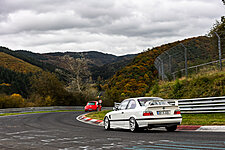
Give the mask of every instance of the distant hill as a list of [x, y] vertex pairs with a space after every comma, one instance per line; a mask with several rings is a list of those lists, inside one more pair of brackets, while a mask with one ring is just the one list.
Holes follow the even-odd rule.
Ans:
[[44, 60], [47, 62], [54, 60], [57, 60], [57, 58], [67, 55], [69, 55], [71, 57], [75, 58], [79, 58], [83, 57], [90, 60], [91, 61], [91, 65], [100, 66], [117, 61], [117, 56], [111, 54], [107, 54], [95, 51], [91, 51], [87, 52], [69, 52], [61, 53], [63, 52], [49, 53], [43, 54], [44, 57], [48, 59]]
[[97, 80], [99, 76], [100, 77], [104, 80], [106, 80], [112, 77], [117, 71], [121, 69], [132, 61], [132, 59], [128, 60], [124, 60], [108, 64], [106, 64], [102, 66], [94, 66], [90, 67], [92, 74], [92, 76], [93, 80]]
[[47, 63], [46, 63], [42, 61], [46, 59], [46, 58], [40, 54], [22, 50], [14, 51], [9, 49], [5, 47], [1, 47], [0, 45], [0, 52], [3, 52], [10, 55], [20, 59], [31, 64], [41, 68], [46, 71], [54, 72], [57, 67], [54, 65]]
[[68, 55], [71, 57], [76, 58], [81, 58], [81, 57], [85, 58], [89, 60], [89, 65], [92, 66], [97, 66], [99, 67], [108, 64], [114, 63], [120, 61], [133, 59], [136, 55], [131, 55], [117, 56], [110, 54], [103, 53], [101, 52], [94, 51], [91, 51], [87, 52], [66, 52], [64, 53], [60, 52], [52, 53], [48, 53], [42, 54], [46, 59], [42, 61], [49, 63], [54, 64], [60, 65], [58, 63], [59, 58], [63, 56]]
[[111, 54], [107, 54], [95, 51], [83, 52], [67, 52], [61, 53], [63, 52], [47, 53], [41, 54], [23, 50], [18, 50], [14, 51], [9, 49], [5, 47], [0, 47], [0, 51], [15, 57], [24, 61], [40, 68], [41, 68], [46, 71], [55, 72], [56, 69], [59, 69], [65, 72], [66, 72], [67, 68], [64, 67], [63, 63], [60, 58], [66, 55], [68, 55], [71, 57], [76, 58], [80, 58], [82, 57], [88, 60], [89, 70], [91, 71], [93, 80], [96, 80], [98, 76], [101, 76], [101, 78], [106, 79], [110, 78], [113, 74], [124, 66], [131, 62], [136, 55], [132, 55], [116, 56]]
[[[58, 53], [60, 52], [54, 53], [47, 53], [43, 54], [35, 53], [23, 50], [11, 50], [5, 47], [0, 47], [0, 84], [5, 85], [11, 85], [9, 86], [0, 86], [0, 94], [2, 93], [11, 94], [16, 93], [20, 94], [24, 97], [28, 97], [30, 90], [30, 77], [35, 73], [41, 71], [46, 71], [56, 73], [59, 78], [66, 83], [70, 81], [67, 76], [69, 73], [62, 63], [65, 63], [61, 61], [61, 57], [68, 55], [75, 58], [80, 58], [82, 57], [88, 60], [89, 64], [89, 69], [91, 72], [93, 80], [97, 80], [99, 76], [104, 80], [108, 79], [114, 75], [116, 71], [122, 68], [132, 61], [136, 55], [114, 56], [116, 55], [106, 54], [99, 52], [92, 51], [88, 52], [72, 52]], [[61, 70], [65, 73], [61, 74], [56, 72], [56, 68]]]
[[[31, 64], [23, 60], [6, 53], [2, 52], [0, 52], [0, 85], [0, 94], [3, 93], [10, 95], [14, 93], [17, 93], [23, 96], [23, 97], [27, 97], [30, 91], [30, 78], [32, 75], [33, 74], [38, 72], [43, 71], [41, 68]], [[4, 85], [8, 85], [9, 86], [4, 86]], [[9, 52], [11, 51], [6, 51]]]
[[0, 66], [6, 68], [15, 72], [18, 72], [26, 74], [29, 73], [33, 73], [37, 72], [42, 71], [42, 69], [36, 66], [32, 65], [31, 64], [24, 61], [20, 59], [5, 53], [4, 52], [0, 52]]

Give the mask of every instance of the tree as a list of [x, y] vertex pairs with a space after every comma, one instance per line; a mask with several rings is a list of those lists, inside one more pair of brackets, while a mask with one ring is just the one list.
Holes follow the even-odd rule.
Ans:
[[77, 91], [81, 92], [88, 88], [89, 86], [90, 79], [91, 75], [90, 71], [88, 69], [88, 60], [83, 57], [74, 59], [76, 58], [74, 58], [69, 56], [70, 55], [66, 55], [61, 58], [61, 62], [62, 60], [64, 64], [64, 66], [70, 73], [70, 75], [67, 75], [70, 80], [70, 82], [68, 86], [67, 85], [67, 90], [72, 92], [73, 91]]
[[[217, 32], [219, 35], [219, 32], [225, 32], [225, 16], [222, 16], [220, 21], [216, 20], [216, 22], [211, 29], [209, 33], [209, 36], [213, 37], [215, 34], [213, 33]], [[222, 0], [222, 1], [225, 6], [225, 0]]]
[[29, 79], [32, 75], [32, 73], [26, 74], [21, 73], [17, 72], [15, 72], [6, 68], [0, 67], [0, 83], [7, 83], [11, 85], [9, 86], [0, 86], [0, 93], [4, 93], [8, 95], [10, 95], [14, 93], [18, 93], [19, 94], [23, 96], [21, 97], [27, 98], [28, 96], [29, 91], [30, 87]]
[[42, 72], [37, 74], [32, 77], [31, 82], [33, 93], [34, 94], [38, 95], [44, 99], [52, 99], [52, 105], [59, 103], [56, 101], [60, 101], [62, 93], [65, 93], [65, 90], [63, 85], [57, 78], [53, 73], [47, 72]]
[[216, 40], [217, 38], [215, 35], [215, 31], [222, 39], [224, 37], [225, 29], [225, 16], [222, 16], [220, 21], [216, 20], [216, 22], [213, 26], [209, 32], [209, 34], [207, 34], [211, 37], [214, 37]]

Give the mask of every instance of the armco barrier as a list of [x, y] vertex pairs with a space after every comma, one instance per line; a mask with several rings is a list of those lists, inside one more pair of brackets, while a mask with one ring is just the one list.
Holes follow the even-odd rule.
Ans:
[[[225, 96], [221, 96], [223, 97], [212, 97], [204, 98], [186, 99], [177, 99], [179, 108], [180, 106], [181, 112], [182, 113], [225, 113]], [[36, 107], [18, 108], [0, 109], [0, 114], [5, 113], [27, 112], [42, 111], [61, 110], [83, 110], [84, 108], [84, 106], [54, 106], [50, 107]], [[103, 107], [102, 110], [111, 110], [114, 108], [110, 107]], [[168, 99], [169, 103], [173, 104], [174, 102], [174, 100], [169, 100]]]
[[17, 108], [12, 108], [4, 109], [0, 109], [0, 113], [11, 113], [26, 112], [42, 111], [62, 110], [81, 110], [85, 107], [79, 106], [54, 106], [50, 107], [33, 107]]
[[[12, 113], [27, 112], [43, 111], [47, 111], [62, 110], [84, 110], [84, 106], [54, 106], [50, 107], [32, 107], [18, 108], [14, 108], [0, 109], [0, 114], [7, 113]], [[113, 108], [111, 107], [103, 107], [103, 110], [110, 110]]]
[[182, 113], [225, 113], [225, 96], [221, 96], [223, 97], [212, 97], [204, 98], [186, 99], [178, 99], [178, 104], [180, 108]]

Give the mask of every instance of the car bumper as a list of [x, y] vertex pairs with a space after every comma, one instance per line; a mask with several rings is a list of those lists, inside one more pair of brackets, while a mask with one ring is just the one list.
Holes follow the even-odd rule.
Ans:
[[165, 127], [174, 125], [178, 125], [181, 124], [182, 120], [182, 117], [166, 117], [164, 118], [146, 118], [136, 119], [137, 123], [138, 123], [139, 127], [152, 127], [150, 128], [157, 127]]
[[97, 111], [97, 109], [85, 109], [85, 111]]

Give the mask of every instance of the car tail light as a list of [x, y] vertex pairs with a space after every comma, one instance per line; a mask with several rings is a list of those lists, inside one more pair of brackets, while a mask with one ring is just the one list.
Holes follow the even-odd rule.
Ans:
[[153, 112], [151, 111], [144, 111], [143, 114], [143, 116], [152, 116], [153, 114]]
[[181, 114], [180, 110], [176, 110], [175, 109], [174, 114]]

